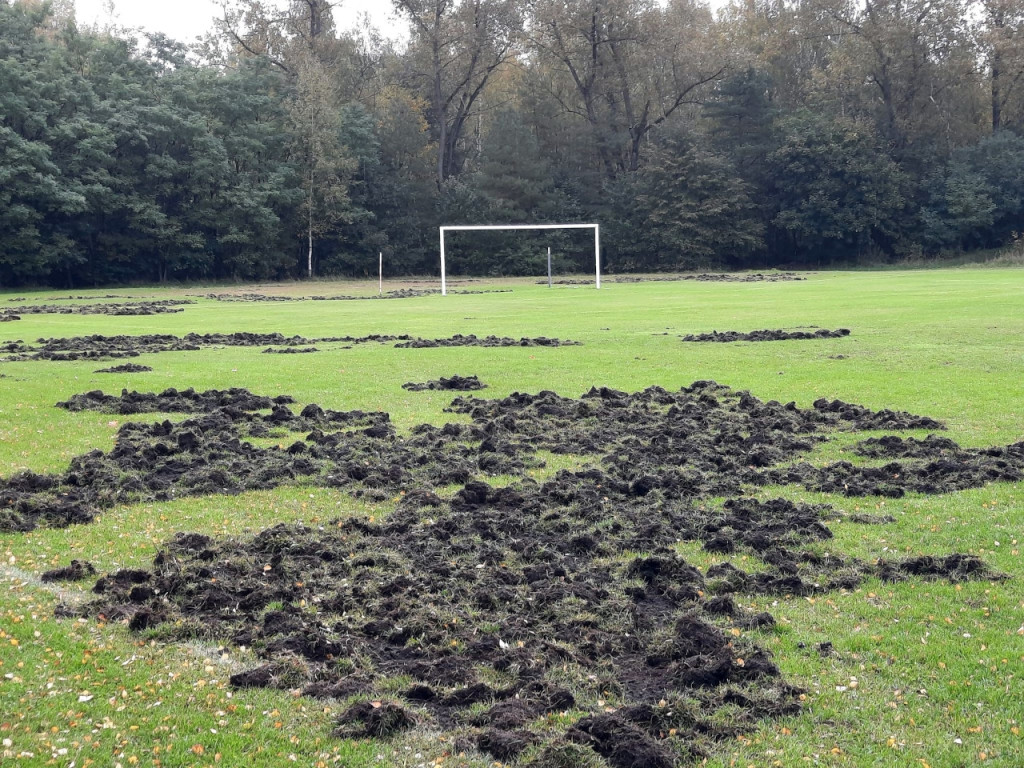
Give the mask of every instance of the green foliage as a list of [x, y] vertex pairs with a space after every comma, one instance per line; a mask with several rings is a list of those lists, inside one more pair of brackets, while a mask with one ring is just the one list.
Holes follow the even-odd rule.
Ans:
[[[995, 0], [968, 16], [959, 0], [835, 4], [822, 0], [788, 5], [734, 4], [715, 19], [702, 4], [629, 0], [398, 2], [395, 6], [416, 30], [401, 50], [375, 30], [338, 31], [327, 0], [286, 3], [279, 14], [257, 0], [228, 0], [221, 32], [190, 48], [159, 34], [76, 28], [70, 1], [0, 0], [0, 284], [95, 285], [143, 280], [266, 279], [323, 274], [373, 274], [381, 252], [389, 275], [435, 271], [439, 223], [600, 221], [606, 265], [617, 270], [849, 263], [1003, 246], [1024, 217], [1024, 152], [1019, 134], [1024, 56], [1022, 16], [1013, 3]], [[590, 242], [565, 233], [454, 236], [453, 269], [482, 274], [541, 274], [548, 244], [554, 248], [556, 270], [589, 269]]]
[[654, 153], [651, 164], [642, 172], [642, 190], [636, 198], [636, 205], [644, 212], [659, 251], [658, 268], [669, 268], [681, 266], [712, 266], [718, 264], [741, 264], [761, 245], [761, 227], [746, 184], [737, 177], [730, 161], [698, 146], [686, 137], [669, 137]]
[[775, 211], [771, 223], [775, 233], [786, 241], [796, 258], [804, 263], [826, 254], [827, 258], [846, 257], [867, 251], [895, 233], [899, 226], [899, 218], [905, 202], [901, 188], [903, 181], [899, 168], [885, 153], [872, 133], [844, 120], [803, 113], [779, 122], [780, 144], [768, 157]]
[[926, 228], [925, 235], [930, 243], [941, 248], [989, 248], [1007, 244], [1021, 229], [1024, 216], [1024, 139], [1006, 130], [981, 139], [976, 145], [959, 148], [954, 152], [944, 171], [933, 176], [928, 203], [922, 213]]

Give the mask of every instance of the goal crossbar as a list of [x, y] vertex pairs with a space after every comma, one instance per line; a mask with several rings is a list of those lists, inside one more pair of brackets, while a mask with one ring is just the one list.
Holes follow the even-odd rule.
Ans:
[[595, 287], [600, 290], [600, 234], [599, 225], [595, 223], [577, 223], [575, 224], [522, 224], [500, 225], [452, 225], [439, 227], [441, 281], [441, 295], [447, 295], [446, 280], [446, 266], [445, 233], [449, 231], [514, 230], [584, 229], [594, 229], [595, 279]]

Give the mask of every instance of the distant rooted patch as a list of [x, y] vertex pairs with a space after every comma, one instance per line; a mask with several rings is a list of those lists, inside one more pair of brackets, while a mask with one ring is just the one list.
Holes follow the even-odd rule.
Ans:
[[95, 576], [97, 572], [94, 566], [87, 561], [73, 559], [68, 566], [45, 571], [40, 576], [41, 581], [46, 582], [71, 581], [76, 581]]
[[725, 343], [741, 341], [756, 342], [788, 340], [801, 340], [831, 338], [841, 338], [850, 335], [850, 329], [841, 328], [834, 330], [820, 329], [813, 331], [760, 330], [745, 332], [730, 331], [722, 332], [712, 331], [711, 333], [697, 334], [689, 334], [681, 338], [685, 342], [718, 342]]
[[[708, 273], [677, 275], [615, 276], [603, 278], [605, 282], [614, 283], [673, 282], [682, 282], [687, 281], [737, 283], [803, 281], [807, 279], [791, 272], [780, 272], [778, 273], [738, 273], [734, 274], [714, 273]], [[554, 280], [552, 284], [567, 285], [594, 285], [594, 279], [569, 278], [565, 279]], [[547, 284], [547, 280], [540, 280], [536, 284]]]
[[306, 346], [300, 347], [297, 346], [293, 347], [287, 347], [279, 348], [269, 347], [263, 350], [263, 354], [299, 354], [320, 352], [319, 348], [312, 346]]
[[[182, 306], [195, 304], [195, 301], [186, 299], [167, 299], [161, 300], [115, 303], [98, 303], [75, 305], [22, 305], [17, 308], [17, 314], [23, 315], [34, 314], [71, 314], [92, 315], [139, 316], [183, 312]], [[0, 322], [6, 317], [19, 318], [10, 310], [0, 308]]]
[[402, 384], [402, 388], [411, 391], [441, 390], [452, 391], [473, 391], [485, 389], [486, 385], [481, 382], [477, 376], [473, 375], [466, 377], [455, 375], [447, 378], [443, 377], [423, 383], [409, 382]]
[[97, 369], [94, 373], [131, 373], [150, 372], [154, 369], [149, 366], [142, 365], [131, 363], [127, 363], [122, 365], [112, 366], [107, 368]]
[[498, 337], [491, 335], [481, 338], [473, 334], [464, 335], [457, 334], [449, 338], [429, 339], [415, 339], [395, 344], [395, 348], [423, 348], [475, 346], [484, 347], [543, 347], [580, 346], [580, 342], [543, 337], [529, 338], [524, 337], [517, 340], [509, 337]]
[[[390, 290], [383, 293], [359, 295], [339, 295], [287, 296], [262, 294], [249, 292], [245, 293], [206, 293], [203, 298], [226, 302], [287, 302], [310, 301], [346, 301], [415, 298], [434, 295], [440, 295], [441, 291], [437, 288], [427, 289], [404, 288]], [[507, 293], [512, 289], [485, 289], [479, 290], [454, 288], [447, 292], [455, 294], [474, 294]]]
[[12, 362], [32, 360], [59, 361], [117, 359], [164, 352], [195, 351], [206, 348], [221, 347], [267, 347], [263, 351], [269, 353], [295, 353], [319, 351], [312, 344], [341, 343], [348, 345], [375, 343], [394, 343], [395, 348], [470, 346], [493, 347], [575, 346], [581, 343], [543, 337], [515, 339], [491, 336], [480, 338], [473, 335], [436, 339], [421, 339], [406, 334], [398, 335], [371, 334], [361, 337], [346, 336], [309, 338], [296, 335], [288, 337], [278, 333], [261, 334], [257, 333], [205, 334], [190, 333], [181, 337], [165, 334], [130, 336], [94, 336], [62, 338], [41, 338], [33, 345], [20, 340], [0, 343], [0, 354], [7, 354], [1, 360]]

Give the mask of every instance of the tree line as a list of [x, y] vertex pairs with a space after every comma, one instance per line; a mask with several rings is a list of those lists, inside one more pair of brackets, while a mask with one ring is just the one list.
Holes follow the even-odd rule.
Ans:
[[[609, 271], [800, 267], [930, 258], [945, 252], [998, 247], [1018, 238], [1024, 219], [1024, 4], [1014, 0], [736, 0], [714, 13], [702, 0], [392, 0], [408, 29], [408, 41], [398, 45], [370, 26], [343, 32], [334, 25], [331, 0], [291, 0], [278, 7], [256, 0], [231, 0], [212, 33], [189, 47], [159, 34], [76, 26], [71, 0], [0, 0], [0, 284], [86, 285], [154, 280], [257, 279], [374, 273], [380, 251], [392, 275], [436, 271], [438, 224], [600, 221], [604, 262]], [[452, 271], [479, 274], [540, 274], [551, 243], [559, 270], [589, 269], [593, 251], [586, 236], [454, 232], [449, 248]]]

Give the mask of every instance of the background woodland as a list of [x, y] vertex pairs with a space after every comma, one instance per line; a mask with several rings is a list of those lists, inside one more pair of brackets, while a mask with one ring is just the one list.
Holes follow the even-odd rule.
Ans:
[[[336, 30], [328, 0], [295, 0], [283, 11], [254, 0], [232, 0], [216, 29], [190, 48], [160, 35], [76, 26], [70, 2], [0, 1], [0, 285], [81, 286], [168, 280], [251, 280], [376, 273], [378, 251], [391, 275], [436, 272], [438, 224], [599, 221], [605, 270], [617, 272], [696, 269], [848, 266], [933, 258], [943, 254], [1004, 246], [1018, 238], [1024, 217], [1024, 5], [1017, 0], [736, 0], [718, 11], [693, 0], [394, 0], [409, 38], [399, 45], [371, 28]], [[483, 234], [452, 236], [451, 271], [479, 275], [541, 274], [550, 243], [560, 271], [589, 270], [593, 247], [587, 235]]]

